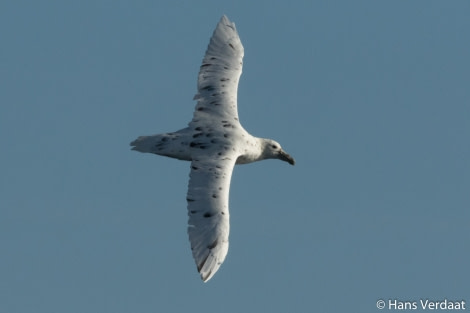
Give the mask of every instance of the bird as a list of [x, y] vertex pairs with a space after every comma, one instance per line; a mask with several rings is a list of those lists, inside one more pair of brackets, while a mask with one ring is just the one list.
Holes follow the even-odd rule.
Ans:
[[190, 176], [186, 200], [189, 218], [188, 225], [188, 233], [193, 257], [202, 280], [206, 282], [211, 279], [223, 263], [228, 252], [229, 242], [229, 192], [232, 173], [236, 164], [245, 164], [267, 159], [278, 159], [294, 165], [295, 159], [284, 151], [279, 143], [271, 139], [260, 138], [250, 135], [240, 124], [237, 105], [237, 92], [239, 80], [242, 72], [244, 49], [234, 23], [223, 15], [216, 27], [211, 38], [200, 68], [197, 81], [197, 93], [194, 98], [197, 102], [192, 119], [186, 128], [173, 132], [139, 137], [130, 143], [132, 150], [169, 157], [190, 162]]

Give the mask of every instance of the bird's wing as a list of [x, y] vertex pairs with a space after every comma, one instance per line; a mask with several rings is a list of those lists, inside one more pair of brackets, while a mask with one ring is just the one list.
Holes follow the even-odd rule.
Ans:
[[212, 36], [200, 69], [198, 77], [198, 92], [193, 99], [198, 100], [195, 110], [192, 123], [202, 122], [205, 120], [213, 121], [214, 119], [223, 120], [234, 120], [238, 121], [237, 102], [237, 92], [239, 79], [242, 72], [244, 49], [241, 42], [234, 23], [230, 22], [226, 16], [223, 16], [217, 26]]
[[206, 283], [216, 272], [224, 260], [228, 251], [229, 223], [229, 207], [228, 209], [230, 181], [234, 165], [238, 156], [234, 155], [224, 155], [220, 156], [217, 154], [212, 156], [205, 156], [199, 160], [197, 157], [192, 161], [187, 199], [189, 220], [188, 225], [188, 232], [193, 256], [202, 279]]

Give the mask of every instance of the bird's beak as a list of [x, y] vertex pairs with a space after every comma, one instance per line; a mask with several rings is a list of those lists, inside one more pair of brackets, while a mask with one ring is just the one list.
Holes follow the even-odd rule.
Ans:
[[279, 153], [279, 159], [287, 162], [292, 165], [296, 164], [295, 163], [294, 157], [293, 159], [289, 154], [288, 155], [285, 151], [281, 150]]

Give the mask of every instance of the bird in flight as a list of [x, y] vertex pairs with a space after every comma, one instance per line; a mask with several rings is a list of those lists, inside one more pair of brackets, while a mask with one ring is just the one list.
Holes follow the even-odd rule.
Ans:
[[189, 220], [188, 231], [192, 254], [202, 279], [205, 283], [216, 273], [227, 255], [229, 243], [229, 191], [232, 172], [236, 164], [244, 164], [266, 159], [280, 159], [294, 166], [295, 160], [281, 148], [280, 144], [273, 140], [251, 136], [240, 124], [237, 108], [237, 92], [239, 79], [242, 72], [244, 49], [234, 24], [224, 15], [216, 26], [200, 68], [197, 84], [197, 94], [193, 97], [197, 102], [193, 117], [187, 127], [174, 132], [139, 137], [131, 143], [132, 149], [144, 153], [151, 153], [191, 162], [190, 169], [190, 177], [187, 198]]

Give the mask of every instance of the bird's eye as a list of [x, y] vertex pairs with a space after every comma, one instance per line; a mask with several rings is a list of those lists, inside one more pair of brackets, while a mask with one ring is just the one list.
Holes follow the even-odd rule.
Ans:
[[274, 149], [275, 149], [279, 148], [275, 145], [272, 145], [273, 150]]

